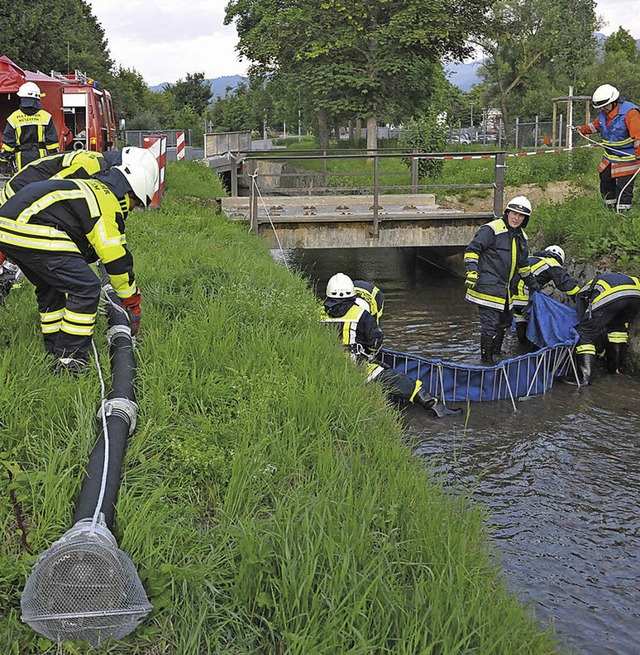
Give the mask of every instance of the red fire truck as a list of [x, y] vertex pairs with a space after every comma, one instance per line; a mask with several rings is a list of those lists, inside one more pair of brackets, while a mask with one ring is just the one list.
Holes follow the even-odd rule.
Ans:
[[101, 152], [114, 148], [116, 143], [117, 127], [111, 95], [96, 82], [78, 71], [72, 75], [64, 75], [53, 72], [51, 76], [38, 72], [25, 71], [15, 64], [7, 56], [0, 56], [0, 141], [8, 116], [19, 107], [18, 89], [24, 82], [35, 82], [42, 92], [41, 107], [51, 114], [59, 137], [60, 150], [84, 149]]

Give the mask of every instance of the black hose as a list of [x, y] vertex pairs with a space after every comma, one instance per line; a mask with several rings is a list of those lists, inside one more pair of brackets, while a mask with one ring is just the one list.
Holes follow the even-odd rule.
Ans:
[[[135, 408], [135, 359], [133, 349], [133, 341], [130, 333], [128, 316], [123, 309], [117, 296], [108, 283], [108, 277], [104, 268], [100, 267], [101, 275], [108, 295], [107, 310], [109, 328], [111, 333], [110, 348], [112, 387], [107, 397], [106, 424], [109, 441], [107, 478], [103, 496], [99, 511], [104, 514], [104, 519], [108, 529], [112, 529], [114, 517], [115, 505], [120, 484], [121, 472], [129, 434], [132, 429], [132, 417], [127, 410], [128, 401]], [[100, 427], [97, 441], [89, 458], [87, 469], [74, 517], [74, 523], [94, 516], [100, 497], [105, 457], [104, 425], [100, 415]], [[115, 401], [111, 405], [108, 400]]]

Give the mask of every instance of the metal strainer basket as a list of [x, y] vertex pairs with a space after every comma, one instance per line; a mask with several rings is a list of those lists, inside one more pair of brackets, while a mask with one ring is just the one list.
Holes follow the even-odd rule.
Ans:
[[88, 641], [96, 647], [110, 639], [120, 639], [134, 630], [152, 609], [132, 561], [118, 546], [115, 539], [104, 523], [94, 524], [90, 518], [77, 523], [39, 557], [26, 583], [21, 599], [22, 619], [37, 632], [54, 641]]

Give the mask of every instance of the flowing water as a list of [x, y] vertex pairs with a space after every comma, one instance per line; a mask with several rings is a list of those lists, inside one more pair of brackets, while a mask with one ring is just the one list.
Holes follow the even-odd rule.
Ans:
[[[516, 413], [509, 401], [470, 403], [467, 426], [464, 416], [437, 420], [415, 405], [406, 410], [406, 438], [416, 456], [424, 459], [425, 467], [443, 477], [453, 491], [463, 488], [488, 507], [493, 537], [510, 586], [544, 624], [553, 622], [564, 652], [585, 655], [640, 655], [640, 378], [602, 375], [594, 379], [592, 386], [580, 390], [556, 382], [549, 393], [520, 402]], [[465, 302], [463, 281], [400, 250], [294, 251], [285, 256], [313, 282], [320, 297], [330, 276], [339, 271], [375, 282], [387, 295], [382, 323], [386, 347], [456, 362], [479, 363], [479, 326], [475, 307]], [[515, 337], [507, 334], [504, 350], [515, 349]]]

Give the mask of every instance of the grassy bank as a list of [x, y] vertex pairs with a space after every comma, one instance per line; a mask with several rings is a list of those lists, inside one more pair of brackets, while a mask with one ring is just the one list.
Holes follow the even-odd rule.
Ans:
[[[127, 230], [145, 303], [138, 355], [138, 427], [129, 444], [117, 508], [115, 531], [120, 547], [132, 557], [155, 610], [135, 634], [101, 652], [144, 655], [249, 654], [434, 654], [534, 655], [553, 652], [555, 642], [507, 592], [487, 541], [482, 511], [463, 496], [449, 496], [402, 444], [400, 415], [386, 406], [380, 388], [364, 383], [363, 377], [317, 320], [317, 305], [304, 280], [273, 261], [264, 245], [241, 225], [230, 225], [210, 208], [206, 200], [222, 193], [215, 178], [196, 164], [168, 168], [168, 194], [160, 210], [131, 216]], [[99, 387], [95, 371], [86, 379], [52, 378], [41, 350], [33, 291], [27, 284], [12, 292], [3, 311], [0, 402], [0, 642], [4, 653], [61, 655], [87, 652], [78, 644], [52, 645], [19, 622], [20, 592], [36, 558], [70, 526], [86, 460], [95, 440]], [[22, 545], [9, 488], [19, 505], [31, 554]], [[107, 349], [102, 337], [97, 338], [103, 366], [108, 367]]]

